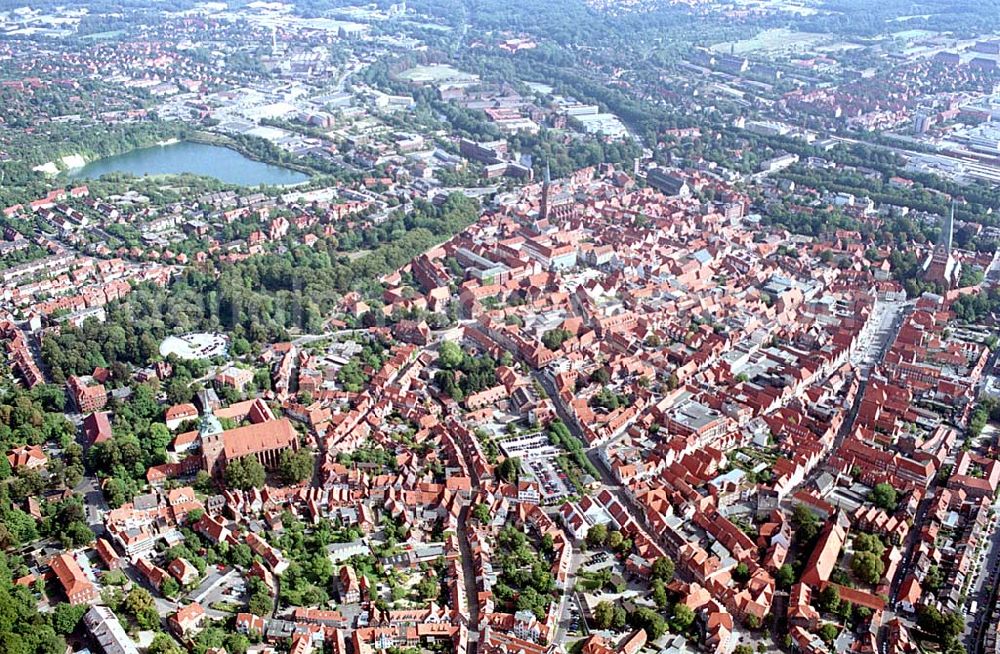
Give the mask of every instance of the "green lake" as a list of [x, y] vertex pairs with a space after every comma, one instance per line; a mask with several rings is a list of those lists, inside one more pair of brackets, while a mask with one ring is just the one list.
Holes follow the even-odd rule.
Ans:
[[290, 169], [253, 160], [236, 151], [226, 147], [185, 141], [138, 149], [123, 154], [96, 160], [80, 168], [70, 170], [67, 175], [72, 179], [94, 179], [109, 173], [125, 173], [137, 176], [150, 176], [188, 173], [215, 178], [225, 183], [246, 186], [295, 184], [308, 180], [308, 175]]

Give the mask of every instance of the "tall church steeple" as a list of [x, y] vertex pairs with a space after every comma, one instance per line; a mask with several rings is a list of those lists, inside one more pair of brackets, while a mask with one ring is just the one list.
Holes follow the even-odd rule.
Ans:
[[549, 163], [546, 161], [545, 173], [542, 188], [542, 194], [539, 213], [539, 218], [543, 220], [548, 218], [549, 208], [549, 202], [551, 190], [551, 180]]
[[953, 255], [953, 238], [956, 204], [954, 199], [949, 212], [943, 219], [941, 225], [941, 232], [934, 248], [924, 263], [924, 279], [942, 284], [945, 289], [955, 288], [959, 285], [961, 277], [961, 263]]
[[952, 200], [950, 211], [943, 222], [937, 245], [943, 256], [950, 256], [952, 251], [953, 243], [953, 237], [956, 201]]

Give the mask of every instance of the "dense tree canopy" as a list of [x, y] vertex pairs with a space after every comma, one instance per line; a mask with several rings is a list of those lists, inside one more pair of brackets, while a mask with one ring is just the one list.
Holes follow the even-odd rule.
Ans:
[[884, 571], [884, 564], [880, 558], [871, 552], [865, 551], [855, 552], [851, 562], [851, 568], [853, 573], [862, 581], [867, 584], [872, 585], [877, 584], [881, 578]]
[[314, 470], [315, 457], [312, 451], [306, 448], [302, 448], [294, 452], [287, 450], [283, 451], [279, 460], [279, 471], [282, 477], [287, 483], [292, 484], [300, 483], [311, 478]]
[[878, 483], [873, 489], [871, 495], [872, 502], [878, 507], [890, 512], [895, 511], [898, 502], [897, 493], [893, 487], [886, 483]]
[[224, 475], [227, 486], [235, 489], [246, 490], [263, 487], [266, 479], [266, 473], [264, 468], [254, 456], [246, 456], [227, 462]]
[[[327, 249], [295, 247], [281, 253], [267, 254], [230, 264], [220, 264], [214, 274], [189, 268], [166, 289], [144, 284], [127, 297], [108, 306], [106, 322], [88, 321], [78, 328], [70, 326], [44, 339], [42, 353], [55, 381], [60, 383], [70, 374], [89, 374], [96, 368], [118, 364], [145, 365], [159, 358], [159, 341], [171, 334], [193, 331], [227, 331], [237, 338], [262, 343], [285, 339], [291, 329], [312, 334], [321, 331], [322, 322], [345, 292], [358, 290], [368, 297], [381, 294], [378, 278], [408, 262], [415, 252], [420, 252], [467, 226], [479, 215], [477, 202], [455, 193], [439, 206], [418, 200], [414, 210], [404, 216], [396, 216], [369, 229], [346, 232], [340, 243], [331, 243]], [[350, 260], [344, 254], [364, 247], [371, 250], [367, 255]]]

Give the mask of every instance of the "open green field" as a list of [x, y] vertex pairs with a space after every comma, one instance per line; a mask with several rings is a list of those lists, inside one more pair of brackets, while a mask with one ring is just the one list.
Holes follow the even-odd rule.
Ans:
[[109, 31], [91, 34], [81, 37], [81, 40], [96, 41], [108, 41], [117, 39], [124, 35], [124, 30], [116, 30], [112, 31]]
[[479, 80], [477, 75], [461, 71], [451, 65], [436, 65], [416, 66], [401, 73], [399, 77], [409, 82], [432, 83], [452, 82], [459, 83], [473, 83]]
[[830, 36], [820, 34], [794, 31], [786, 28], [776, 28], [763, 31], [751, 38], [733, 42], [725, 42], [716, 44], [710, 47], [713, 51], [721, 53], [747, 54], [754, 53], [799, 53], [806, 52], [816, 46], [830, 42]]

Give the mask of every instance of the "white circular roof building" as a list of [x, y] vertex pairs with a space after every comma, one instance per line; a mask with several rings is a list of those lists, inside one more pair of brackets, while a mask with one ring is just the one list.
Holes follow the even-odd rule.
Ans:
[[166, 337], [159, 347], [160, 355], [165, 357], [171, 354], [186, 360], [206, 359], [218, 356], [224, 356], [228, 348], [228, 337], [219, 333], [191, 333], [183, 335]]

